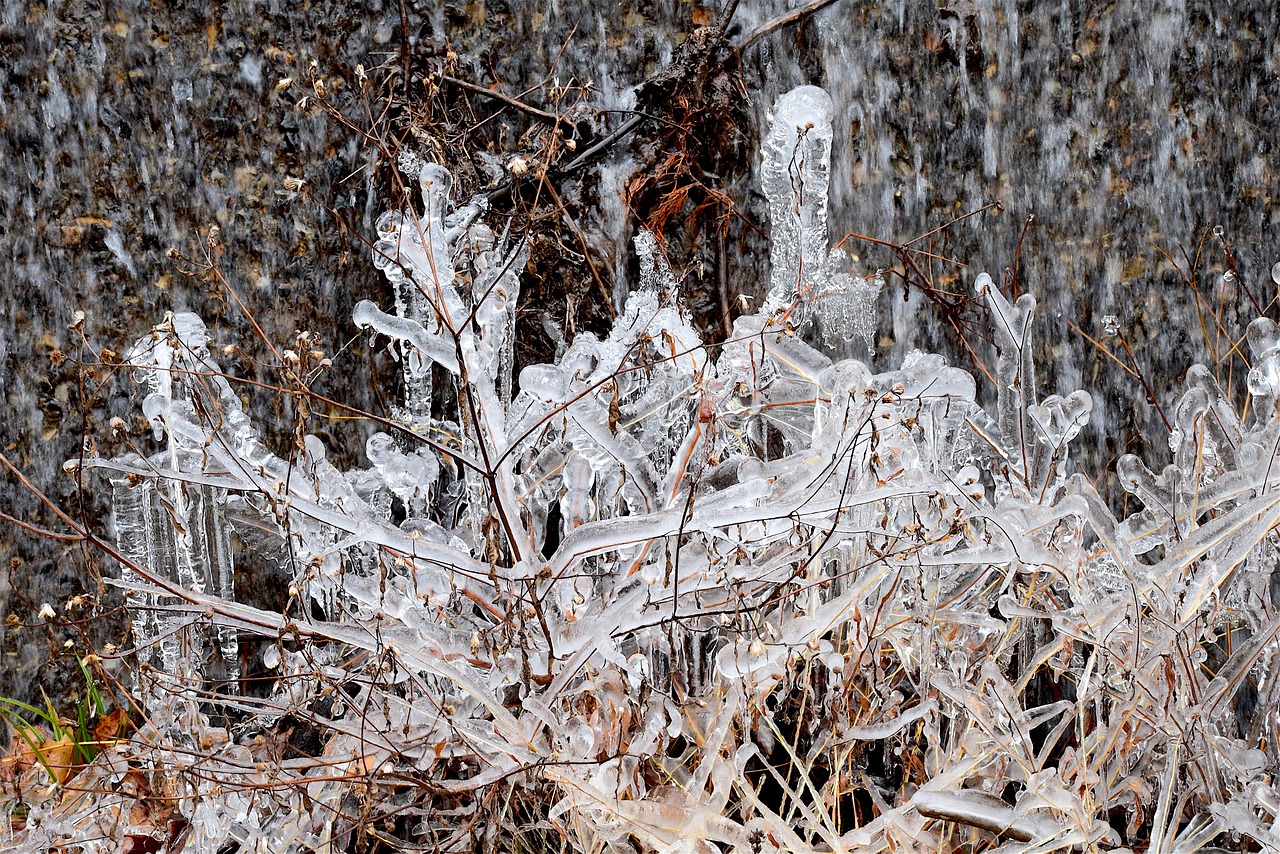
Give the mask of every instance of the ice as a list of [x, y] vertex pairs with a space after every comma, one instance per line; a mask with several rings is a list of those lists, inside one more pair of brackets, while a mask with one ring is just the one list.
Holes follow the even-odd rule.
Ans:
[[415, 320], [386, 314], [370, 301], [365, 300], [357, 304], [354, 314], [355, 325], [362, 328], [371, 328], [386, 336], [411, 345], [417, 351], [405, 359], [405, 372], [412, 379], [421, 378], [429, 368], [429, 364], [420, 357], [425, 356], [448, 370], [456, 372], [459, 368], [456, 356], [441, 335], [429, 332]]
[[863, 740], [880, 740], [889, 738], [915, 722], [937, 711], [936, 702], [929, 700], [905, 712], [890, 720], [875, 724], [862, 724], [849, 726], [842, 734], [843, 738]]
[[[830, 96], [823, 89], [802, 85], [783, 96], [776, 104], [762, 155], [761, 184], [769, 205], [771, 232], [770, 255], [771, 274], [770, 285], [762, 313], [768, 317], [788, 307], [801, 307], [796, 321], [815, 318], [827, 347], [859, 339], [868, 353], [874, 350], [876, 323], [875, 305], [884, 283], [882, 276], [861, 277], [852, 272], [848, 255], [839, 248], [828, 253], [827, 205], [834, 110]], [[648, 254], [638, 246], [642, 260]]]
[[657, 294], [669, 294], [675, 290], [675, 282], [667, 262], [662, 256], [655, 237], [651, 232], [641, 229], [634, 239], [635, 252], [639, 263], [640, 275], [639, 288]]
[[[211, 593], [228, 598], [235, 598], [229, 528], [223, 516], [225, 491], [214, 487], [169, 480], [135, 482], [128, 478], [112, 480], [117, 543], [130, 562], [125, 573], [145, 580], [162, 579], [188, 590]], [[172, 314], [151, 334], [137, 343], [127, 358], [135, 368], [135, 378], [150, 391], [143, 406], [156, 434], [168, 447], [149, 462], [151, 466], [176, 474], [205, 452], [199, 444], [168, 428], [176, 414], [198, 403], [216, 412], [226, 403], [221, 397], [211, 400], [197, 376], [208, 367], [207, 332], [198, 318], [189, 314]], [[187, 647], [193, 648], [201, 671], [209, 678], [225, 681], [226, 690], [234, 690], [239, 671], [239, 651], [234, 631], [215, 627], [206, 641], [200, 628], [180, 629], [185, 621], [164, 618], [152, 608], [162, 600], [134, 595], [131, 600], [138, 614], [134, 642], [162, 673], [177, 674]]]
[[440, 472], [439, 464], [429, 450], [421, 449], [408, 454], [399, 449], [391, 435], [377, 432], [366, 441], [366, 454], [388, 489], [409, 506], [420, 512], [426, 512], [429, 507], [430, 497]]
[[1077, 390], [1066, 397], [1051, 395], [1041, 403], [1028, 405], [1027, 410], [1039, 433], [1039, 440], [1052, 448], [1055, 454], [1063, 448], [1088, 424], [1093, 405], [1091, 396], [1083, 390]]
[[990, 830], [1023, 842], [1053, 838], [1055, 843], [1066, 842], [1061, 833], [1062, 826], [1044, 816], [1021, 816], [1017, 810], [999, 798], [980, 791], [960, 790], [955, 792], [926, 791], [917, 793], [912, 800], [913, 806], [923, 814]]
[[[940, 850], [960, 827], [979, 846], [1114, 847], [1117, 810], [1154, 816], [1160, 791], [1188, 820], [1167, 835], [1192, 848], [1221, 823], [1269, 846], [1280, 805], [1265, 769], [1275, 768], [1280, 624], [1270, 586], [1280, 561], [1280, 332], [1270, 320], [1251, 325], [1247, 412], [1238, 376], [1193, 365], [1171, 413], [1170, 457], [1123, 455], [1115, 462], [1121, 502], [1111, 502], [1096, 472], [1076, 472], [1071, 448], [1092, 441], [1093, 398], [1083, 389], [1043, 395], [1035, 374], [1035, 298], [1008, 299], [987, 274], [977, 276], [996, 402], [984, 406], [986, 379], [919, 350], [885, 370], [858, 359], [875, 345], [878, 281], [828, 246], [826, 199], [834, 108], [822, 90], [803, 86], [778, 101], [762, 157], [772, 232], [769, 295], [760, 313], [739, 316], [724, 343], [704, 345], [654, 234], [636, 235], [639, 276], [608, 333], [565, 334], [520, 297], [528, 247], [486, 215], [484, 200], [456, 201], [446, 168], [414, 162], [425, 206], [379, 217], [372, 262], [388, 279], [389, 308], [361, 301], [352, 321], [389, 345], [403, 372], [401, 405], [368, 429], [364, 466], [341, 472], [318, 436], [298, 435], [279, 449], [268, 447], [241, 409], [242, 388], [218, 368], [198, 317], [172, 314], [128, 354], [151, 437], [133, 437], [140, 453], [86, 463], [111, 475], [121, 578], [146, 685], [147, 724], [115, 749], [121, 762], [173, 783], [164, 803], [191, 824], [200, 850], [321, 850], [366, 828], [417, 836], [384, 844], [470, 851], [477, 826], [499, 838], [491, 805], [556, 833], [565, 849]], [[27, 838], [51, 842], [98, 825], [113, 794], [90, 792], [62, 818], [33, 808]], [[515, 370], [518, 317], [554, 333], [555, 359]], [[261, 608], [231, 581], [240, 561], [257, 561], [288, 604]], [[244, 696], [208, 691], [214, 680], [234, 679], [242, 642], [272, 682]], [[853, 787], [867, 793], [867, 814], [841, 833], [840, 809]], [[280, 748], [292, 726], [314, 741], [312, 754]], [[890, 763], [891, 785], [869, 770]]]
[[826, 264], [828, 247], [827, 214], [833, 108], [830, 96], [822, 88], [801, 86], [784, 95], [775, 105], [769, 133], [764, 143], [761, 187], [769, 203], [771, 278], [764, 313], [769, 314], [819, 283], [819, 273]]
[[1256, 398], [1255, 406], [1266, 414], [1270, 414], [1280, 396], [1280, 330], [1273, 321], [1267, 318], [1258, 318], [1248, 326], [1248, 337], [1249, 347], [1253, 357], [1253, 364], [1248, 374], [1247, 385], [1249, 392]]
[[845, 252], [837, 249], [832, 251], [828, 259], [826, 280], [821, 290], [816, 289], [810, 297], [810, 308], [818, 320], [824, 344], [833, 351], [841, 342], [860, 341], [868, 353], [873, 353], [878, 324], [875, 310], [877, 299], [884, 286], [884, 277], [879, 274], [863, 278], [847, 272], [851, 265]]
[[1053, 395], [1039, 402], [1031, 333], [1031, 322], [1037, 305], [1033, 296], [1024, 293], [1011, 305], [985, 272], [975, 280], [975, 290], [984, 297], [991, 317], [997, 351], [995, 374], [997, 401], [996, 431], [983, 431], [983, 437], [1006, 462], [1008, 476], [1000, 486], [1015, 496], [1055, 497], [1065, 482], [1066, 444], [1087, 424], [1092, 408], [1092, 399], [1086, 391], [1078, 390], [1065, 397]]

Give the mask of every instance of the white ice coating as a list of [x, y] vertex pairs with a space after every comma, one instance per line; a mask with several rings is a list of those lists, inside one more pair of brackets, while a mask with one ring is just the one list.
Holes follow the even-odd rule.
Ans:
[[[562, 339], [555, 362], [516, 368], [517, 306], [527, 247], [480, 222], [483, 203], [455, 205], [443, 167], [420, 167], [424, 209], [382, 216], [373, 262], [388, 278], [394, 311], [361, 302], [353, 320], [391, 345], [404, 370], [405, 402], [365, 440], [367, 467], [341, 473], [315, 435], [270, 449], [251, 426], [196, 317], [174, 314], [129, 354], [156, 439], [142, 455], [88, 462], [112, 471], [117, 531], [135, 645], [157, 644], [155, 662], [175, 677], [147, 695], [150, 730], [107, 755], [164, 768], [202, 766], [172, 805], [199, 828], [200, 848], [302, 852], [411, 803], [442, 850], [465, 850], [486, 797], [531, 796], [580, 851], [632, 845], [649, 850], [843, 850], [939, 847], [941, 820], [1038, 845], [1118, 846], [1108, 822], [1116, 804], [1171, 785], [1211, 821], [1255, 817], [1240, 828], [1266, 847], [1280, 800], [1262, 769], [1276, 765], [1274, 725], [1263, 721], [1241, 736], [1241, 685], [1255, 686], [1258, 709], [1280, 708], [1280, 627], [1268, 586], [1280, 559], [1280, 334], [1269, 320], [1249, 328], [1252, 405], [1245, 419], [1208, 367], [1195, 366], [1172, 413], [1171, 462], [1162, 468], [1125, 455], [1115, 468], [1133, 508], [1119, 519], [1090, 479], [1072, 472], [1071, 448], [1085, 439], [1094, 399], [1083, 390], [1041, 397], [1034, 370], [1033, 297], [1008, 301], [988, 275], [976, 277], [995, 346], [981, 353], [997, 388], [988, 412], [972, 374], [919, 351], [888, 372], [842, 356], [851, 338], [874, 341], [876, 280], [861, 279], [843, 253], [828, 252], [826, 201], [833, 113], [823, 91], [804, 86], [779, 100], [765, 147], [763, 179], [772, 221], [772, 274], [763, 312], [738, 318], [727, 341], [705, 347], [653, 236], [636, 237], [640, 276], [610, 333]], [[838, 831], [825, 786], [791, 794], [782, 815], [760, 802], [759, 771], [795, 761], [865, 768], [868, 750], [910, 752], [931, 777], [893, 788], [861, 775], [875, 812], [857, 828]], [[286, 713], [316, 727], [324, 759], [271, 762], [212, 723], [197, 689], [234, 671], [240, 637], [270, 643], [271, 696], [219, 699], [219, 714], [269, 724]], [[289, 593], [289, 607], [273, 612], [238, 601], [230, 570], [248, 561]], [[802, 757], [769, 711], [800, 695], [818, 722]], [[50, 840], [85, 829], [108, 804], [88, 798], [78, 813], [29, 825]], [[1077, 794], [1083, 778], [1115, 783], [1090, 807]], [[1044, 702], [1045, 686], [1066, 679], [1079, 698]], [[1190, 771], [1172, 778], [1164, 769], [1180, 749]], [[998, 798], [1012, 781], [1026, 789], [1015, 806]], [[823, 335], [797, 334], [796, 310]], [[836, 356], [806, 342], [833, 334]], [[380, 795], [356, 799], [350, 779]], [[374, 815], [347, 815], [356, 800]]]

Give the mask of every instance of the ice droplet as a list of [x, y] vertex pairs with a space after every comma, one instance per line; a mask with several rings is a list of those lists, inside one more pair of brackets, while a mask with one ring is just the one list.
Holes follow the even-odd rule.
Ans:
[[1275, 284], [1280, 285], [1280, 262], [1276, 262], [1271, 269], [1271, 276], [1272, 280]]
[[1134, 493], [1138, 490], [1141, 480], [1140, 469], [1142, 464], [1137, 455], [1127, 454], [1120, 457], [1116, 464], [1116, 470], [1119, 482], [1126, 492]]
[[1227, 300], [1233, 300], [1237, 295], [1238, 278], [1233, 271], [1227, 270], [1222, 275], [1221, 280], [1220, 291], [1222, 299]]
[[1114, 336], [1119, 332], [1120, 326], [1119, 318], [1113, 314], [1103, 315], [1102, 322], [1105, 333], [1110, 336]]

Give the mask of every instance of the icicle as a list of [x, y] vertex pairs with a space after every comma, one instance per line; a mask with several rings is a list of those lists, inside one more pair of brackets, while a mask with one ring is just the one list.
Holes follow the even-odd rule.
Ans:
[[[1251, 326], [1253, 417], [1246, 424], [1205, 367], [1192, 368], [1177, 406], [1168, 467], [1121, 456], [1116, 474], [1141, 508], [1119, 521], [1089, 478], [1069, 475], [1069, 452], [1093, 411], [1086, 391], [1038, 399], [1031, 350], [1032, 297], [1006, 301], [986, 275], [979, 277], [998, 350], [995, 409], [983, 409], [974, 377], [935, 354], [911, 352], [897, 369], [878, 372], [848, 355], [850, 340], [873, 344], [878, 280], [858, 279], [843, 252], [827, 252], [825, 199], [833, 106], [824, 93], [806, 86], [779, 101], [765, 151], [764, 186], [774, 224], [772, 281], [764, 313], [738, 317], [728, 341], [704, 347], [652, 234], [636, 236], [640, 278], [609, 333], [565, 339], [549, 320], [557, 358], [524, 368], [512, 400], [519, 279], [528, 251], [481, 223], [482, 199], [454, 207], [446, 169], [416, 163], [425, 210], [382, 217], [374, 260], [395, 293], [394, 312], [361, 302], [354, 320], [393, 340], [405, 372], [405, 406], [364, 443], [370, 467], [339, 473], [318, 437], [300, 436], [283, 459], [264, 445], [208, 351], [206, 330], [193, 315], [172, 315], [129, 354], [160, 452], [89, 463], [111, 470], [118, 542], [135, 641], [161, 682], [137, 737], [104, 750], [166, 782], [165, 803], [193, 827], [193, 846], [319, 851], [353, 835], [357, 821], [445, 848], [469, 846], [494, 785], [532, 805], [549, 789], [563, 794], [547, 812], [569, 847], [754, 850], [937, 849], [953, 831], [929, 817], [983, 827], [987, 847], [1016, 836], [1039, 846], [1120, 847], [1111, 827], [1116, 791], [1145, 805], [1162, 786], [1170, 838], [1204, 842], [1221, 826], [1241, 827], [1266, 848], [1280, 801], [1265, 772], [1276, 763], [1272, 725], [1261, 713], [1240, 733], [1248, 684], [1264, 710], [1276, 708], [1280, 652], [1271, 581], [1280, 558], [1279, 332], [1269, 320]], [[798, 758], [811, 767], [849, 767], [876, 815], [841, 834], [817, 791], [784, 791], [784, 812], [758, 808], [756, 771], [801, 747], [776, 725], [795, 696], [815, 722]], [[269, 639], [263, 662], [276, 680], [268, 697], [220, 699], [222, 714], [270, 727], [289, 715], [321, 734], [322, 757], [279, 760], [280, 739], [234, 738], [212, 726], [202, 685], [234, 675], [237, 632]], [[271, 610], [234, 600], [229, 528], [252, 559], [280, 570], [288, 604]], [[891, 788], [857, 770], [872, 750], [906, 770]], [[804, 335], [795, 312], [816, 320], [835, 358]], [[1117, 781], [1110, 801], [1082, 799], [1088, 780]], [[1076, 686], [1070, 699], [1044, 696], [1060, 678]], [[1216, 816], [1172, 826], [1183, 806]], [[1010, 780], [1024, 784], [1016, 805], [1001, 800]], [[29, 828], [54, 827], [33, 805]], [[1202, 780], [1213, 780], [1215, 804], [1202, 803]], [[409, 830], [395, 816], [426, 816]]]

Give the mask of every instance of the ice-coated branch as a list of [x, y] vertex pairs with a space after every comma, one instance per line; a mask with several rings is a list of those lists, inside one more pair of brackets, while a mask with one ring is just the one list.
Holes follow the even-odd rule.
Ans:
[[364, 299], [354, 309], [354, 323], [361, 328], [370, 328], [387, 337], [404, 342], [417, 350], [419, 362], [411, 368], [415, 374], [430, 370], [430, 362], [422, 362], [422, 356], [456, 374], [459, 368], [455, 352], [447, 340], [441, 335], [430, 333], [416, 320], [386, 314], [370, 301]]

